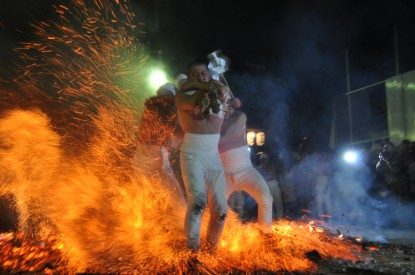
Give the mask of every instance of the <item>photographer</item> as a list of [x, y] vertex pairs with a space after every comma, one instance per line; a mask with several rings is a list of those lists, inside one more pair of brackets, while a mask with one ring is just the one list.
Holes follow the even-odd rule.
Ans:
[[405, 178], [402, 170], [402, 166], [400, 158], [398, 153], [395, 147], [390, 143], [388, 143], [383, 146], [383, 150], [379, 154], [379, 159], [376, 165], [376, 172], [380, 174], [383, 181], [377, 187], [375, 191], [378, 195], [382, 197], [386, 197], [392, 194], [396, 195], [402, 198], [404, 194]]

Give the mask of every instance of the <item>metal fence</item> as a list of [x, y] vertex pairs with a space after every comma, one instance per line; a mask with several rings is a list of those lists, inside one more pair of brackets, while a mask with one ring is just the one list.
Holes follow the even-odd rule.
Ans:
[[339, 145], [348, 144], [364, 143], [387, 138], [394, 143], [399, 144], [404, 138], [415, 142], [415, 70], [403, 73], [380, 82], [348, 92], [346, 94], [335, 97], [333, 101], [333, 115], [331, 139], [330, 144], [333, 148]]
[[387, 138], [388, 136], [388, 124], [387, 105], [385, 85], [385, 80], [365, 87], [354, 90], [346, 94], [335, 97], [333, 101], [333, 115], [331, 139], [331, 147], [335, 147], [339, 145], [361, 143]]

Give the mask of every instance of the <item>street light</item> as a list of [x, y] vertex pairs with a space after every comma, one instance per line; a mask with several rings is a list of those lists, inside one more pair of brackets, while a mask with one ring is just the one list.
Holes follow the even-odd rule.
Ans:
[[256, 139], [255, 137], [256, 143], [256, 145], [259, 146], [263, 146], [265, 143], [265, 132], [259, 131], [261, 132], [257, 132], [256, 135]]
[[351, 151], [346, 151], [343, 155], [343, 160], [348, 163], [351, 164], [356, 164], [359, 160], [359, 155], [357, 151], [355, 151], [349, 150]]
[[167, 77], [165, 72], [159, 69], [155, 69], [150, 71], [149, 80], [149, 84], [151, 88], [155, 90], [167, 82], [168, 82]]
[[248, 132], [246, 137], [248, 146], [253, 146], [255, 144], [255, 140], [256, 134], [254, 131], [250, 131]]

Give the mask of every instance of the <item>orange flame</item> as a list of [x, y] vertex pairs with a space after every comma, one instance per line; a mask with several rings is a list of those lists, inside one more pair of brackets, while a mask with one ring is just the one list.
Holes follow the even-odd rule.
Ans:
[[[166, 180], [151, 157], [155, 158], [161, 144], [144, 145], [142, 132], [161, 133], [161, 143], [166, 140], [171, 130], [160, 131], [160, 122], [138, 124], [141, 109], [137, 107], [144, 99], [137, 87], [141, 76], [137, 73], [137, 50], [134, 43], [134, 17], [126, 1], [74, 0], [68, 5], [54, 6], [60, 22], [41, 22], [33, 25], [40, 41], [25, 44], [18, 50], [27, 64], [10, 85], [17, 93], [10, 93], [10, 88], [1, 90], [2, 98], [11, 99], [2, 104], [8, 112], [3, 114], [0, 125], [0, 194], [13, 194], [19, 215], [19, 228], [33, 240], [50, 240], [52, 251], [22, 251], [15, 247], [9, 247], [12, 254], [24, 254], [28, 262], [36, 258], [49, 259], [53, 252], [64, 260], [56, 264], [67, 271], [90, 272], [190, 272], [189, 261], [195, 257], [186, 249], [183, 227], [185, 209], [169, 190]], [[315, 225], [285, 221], [274, 222], [271, 234], [264, 234], [254, 225], [241, 223], [230, 213], [216, 256], [203, 251], [196, 255], [196, 270], [207, 273], [223, 273], [237, 270], [252, 271], [260, 269], [274, 271], [282, 270], [301, 271], [315, 270], [316, 266], [305, 255], [307, 251], [316, 250], [324, 257], [337, 257], [350, 260], [356, 259], [357, 246], [317, 231]], [[17, 266], [16, 258], [9, 258], [1, 263], [7, 271]], [[136, 155], [150, 156], [148, 161], [133, 162]], [[25, 271], [39, 270], [39, 265], [21, 267]], [[140, 66], [146, 59], [142, 56], [138, 61]]]

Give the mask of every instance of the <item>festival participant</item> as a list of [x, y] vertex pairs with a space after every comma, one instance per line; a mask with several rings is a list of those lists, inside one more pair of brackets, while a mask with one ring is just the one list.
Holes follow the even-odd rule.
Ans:
[[185, 220], [185, 232], [188, 247], [195, 252], [200, 249], [200, 231], [202, 214], [205, 207], [209, 207], [210, 215], [207, 232], [207, 241], [210, 250], [214, 251], [219, 240], [223, 229], [227, 208], [225, 196], [225, 181], [224, 174], [218, 151], [218, 144], [224, 115], [222, 109], [226, 102], [230, 89], [218, 81], [211, 80], [207, 66], [204, 62], [195, 61], [188, 66], [187, 81], [181, 86], [181, 90], [176, 95], [176, 104], [180, 125], [184, 133], [184, 137], [180, 150], [180, 165], [187, 196], [187, 210]]
[[233, 191], [244, 191], [254, 198], [258, 206], [258, 220], [261, 227], [265, 232], [269, 232], [271, 228], [272, 218], [272, 204], [273, 200], [269, 189], [265, 180], [253, 166], [250, 159], [250, 155], [246, 141], [246, 116], [243, 112], [235, 110], [241, 103], [228, 104], [221, 132], [221, 137], [219, 143], [219, 147], [220, 155], [225, 173], [226, 179], [226, 194], [228, 198]]
[[272, 209], [273, 207], [273, 217], [278, 219], [282, 218], [283, 214], [283, 203], [281, 191], [280, 184], [277, 179], [277, 177], [275, 169], [271, 162], [270, 157], [264, 151], [259, 153], [259, 165], [256, 167], [261, 175], [263, 176], [266, 182], [273, 200]]
[[164, 188], [167, 188], [175, 201], [182, 205], [185, 205], [184, 189], [178, 180], [171, 166], [170, 159], [170, 152], [179, 146], [182, 134], [177, 123], [177, 115], [175, 105], [175, 97], [176, 91], [173, 84], [167, 83], [159, 88], [156, 97], [152, 97], [146, 100], [139, 127], [139, 133], [140, 141], [131, 161], [133, 167], [139, 173], [143, 173], [150, 177], [156, 177], [162, 184]]

